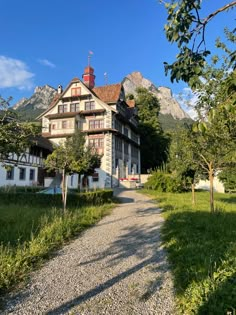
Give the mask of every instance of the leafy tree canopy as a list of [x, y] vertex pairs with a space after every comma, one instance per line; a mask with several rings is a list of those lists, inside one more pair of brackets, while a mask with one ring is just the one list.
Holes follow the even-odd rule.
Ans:
[[[192, 88], [196, 88], [200, 82], [200, 78], [205, 78], [205, 73], [204, 69], [207, 62], [207, 57], [212, 53], [207, 48], [207, 44], [205, 38], [207, 25], [213, 19], [220, 14], [236, 7], [236, 1], [232, 1], [210, 13], [208, 16], [202, 17], [201, 14], [202, 2], [205, 0], [182, 0], [178, 1], [174, 0], [166, 1], [159, 1], [164, 3], [168, 13], [167, 22], [165, 26], [165, 31], [167, 39], [172, 43], [176, 43], [179, 50], [176, 59], [176, 61], [171, 64], [164, 62], [166, 74], [170, 71], [170, 77], [172, 82], [182, 80], [188, 83]], [[223, 49], [226, 54], [227, 63], [229, 68], [236, 68], [236, 52], [229, 49], [220, 39], [216, 39], [216, 46]], [[234, 43], [236, 39], [235, 32], [236, 29], [232, 30], [225, 28], [225, 35], [227, 40]], [[218, 61], [218, 57], [213, 56], [213, 60], [214, 62]]]
[[11, 97], [7, 101], [0, 96], [0, 160], [6, 159], [10, 153], [14, 153], [19, 156], [33, 141], [33, 137], [39, 133], [39, 128], [35, 124], [29, 123], [23, 123], [19, 122], [18, 118], [15, 112], [10, 109], [10, 105]]
[[168, 147], [169, 143], [169, 137], [163, 133], [159, 120], [160, 105], [158, 99], [151, 92], [144, 88], [137, 88], [137, 95], [135, 101], [138, 109], [139, 123], [139, 131], [141, 138], [141, 164], [142, 172], [146, 172], [150, 169], [154, 169], [155, 167], [159, 166], [165, 162], [167, 158]]
[[46, 166], [49, 170], [57, 170], [62, 171], [64, 170], [66, 174], [73, 173], [79, 173], [77, 174], [85, 173], [91, 174], [95, 168], [100, 166], [100, 157], [94, 149], [85, 145], [86, 140], [84, 135], [81, 131], [77, 129], [72, 137], [68, 137], [65, 142], [55, 147], [54, 151], [47, 158], [45, 162]]

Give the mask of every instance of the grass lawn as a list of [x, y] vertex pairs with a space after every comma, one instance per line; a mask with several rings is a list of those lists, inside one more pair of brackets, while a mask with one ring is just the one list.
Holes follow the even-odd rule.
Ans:
[[227, 310], [236, 310], [236, 195], [215, 194], [216, 209], [216, 213], [211, 214], [209, 208], [209, 192], [200, 192], [196, 193], [196, 204], [194, 208], [191, 204], [191, 193], [175, 194], [146, 191], [146, 193], [153, 196], [163, 210], [163, 214], [165, 221], [162, 231], [163, 240], [169, 256], [169, 260], [172, 268], [176, 293], [176, 298], [179, 314], [191, 314], [222, 315], [227, 314]]
[[0, 294], [4, 292], [18, 282], [25, 279], [29, 271], [37, 266], [57, 248], [87, 227], [91, 226], [111, 211], [112, 204], [96, 205], [97, 206], [70, 207], [63, 216], [61, 210], [48, 206], [36, 206], [11, 204], [9, 205], [0, 202], [0, 290]]

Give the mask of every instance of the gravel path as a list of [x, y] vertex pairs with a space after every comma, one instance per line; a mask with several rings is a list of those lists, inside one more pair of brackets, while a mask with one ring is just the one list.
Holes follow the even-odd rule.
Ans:
[[102, 314], [113, 315], [155, 315], [175, 314], [173, 298], [173, 285], [164, 251], [160, 242], [160, 227], [163, 221], [158, 208], [148, 197], [131, 190], [117, 190], [116, 194], [123, 202], [114, 209], [111, 215], [104, 218], [95, 226], [89, 229], [68, 245], [58, 252], [56, 256], [45, 264], [41, 269], [33, 273], [29, 282], [23, 290], [17, 293], [12, 293], [7, 302], [5, 310], [2, 314], [13, 314], [26, 315], [42, 314], [53, 315], [59, 314], [82, 315], [98, 315]]

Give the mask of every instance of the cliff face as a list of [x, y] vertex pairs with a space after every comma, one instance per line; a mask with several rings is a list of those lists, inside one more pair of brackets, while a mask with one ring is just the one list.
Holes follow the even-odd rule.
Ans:
[[13, 106], [13, 109], [18, 110], [27, 110], [28, 108], [33, 109], [38, 109], [43, 110], [47, 109], [52, 100], [54, 96], [57, 92], [56, 89], [55, 89], [48, 85], [43, 86], [35, 88], [34, 93], [30, 98], [24, 98], [22, 99]]
[[178, 119], [190, 118], [190, 117], [181, 107], [177, 101], [173, 98], [171, 89], [166, 87], [158, 87], [158, 88], [149, 80], [143, 77], [141, 73], [139, 72], [134, 72], [130, 74], [129, 74], [123, 79], [122, 83], [124, 87], [125, 93], [126, 95], [131, 94], [136, 95], [136, 92], [135, 92], [138, 87], [143, 87], [150, 91], [159, 99], [160, 103], [160, 113], [165, 115], [170, 114], [173, 118]]

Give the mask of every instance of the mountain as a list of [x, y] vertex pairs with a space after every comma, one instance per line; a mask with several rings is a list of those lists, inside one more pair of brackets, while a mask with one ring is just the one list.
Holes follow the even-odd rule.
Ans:
[[[171, 129], [175, 129], [177, 125], [182, 125], [186, 123], [191, 123], [192, 121], [188, 114], [182, 109], [177, 101], [173, 98], [172, 93], [170, 88], [166, 87], [157, 87], [149, 80], [143, 77], [140, 72], [133, 72], [125, 77], [122, 82], [126, 95], [131, 94], [136, 95], [136, 87], [144, 87], [150, 91], [159, 99], [160, 103], [160, 114], [159, 116], [160, 122], [164, 130]], [[12, 107], [17, 111], [21, 120], [25, 120], [32, 121], [45, 110], [46, 110], [56, 94], [58, 90], [48, 85], [43, 85], [45, 86], [35, 88], [34, 93], [30, 98], [23, 98]]]
[[143, 87], [150, 91], [159, 99], [160, 105], [160, 113], [164, 115], [171, 115], [175, 119], [190, 119], [190, 116], [183, 110], [179, 104], [173, 97], [171, 89], [167, 87], [157, 87], [149, 80], [143, 77], [140, 72], [133, 72], [127, 75], [123, 80], [122, 83], [124, 87], [125, 93], [126, 95], [131, 94], [136, 95], [136, 89], [139, 87]]
[[47, 109], [53, 98], [57, 92], [57, 90], [52, 87], [48, 85], [43, 86], [35, 88], [34, 93], [30, 98], [24, 98], [15, 104], [12, 108], [16, 110], [22, 120], [33, 120], [40, 114], [45, 110]]

